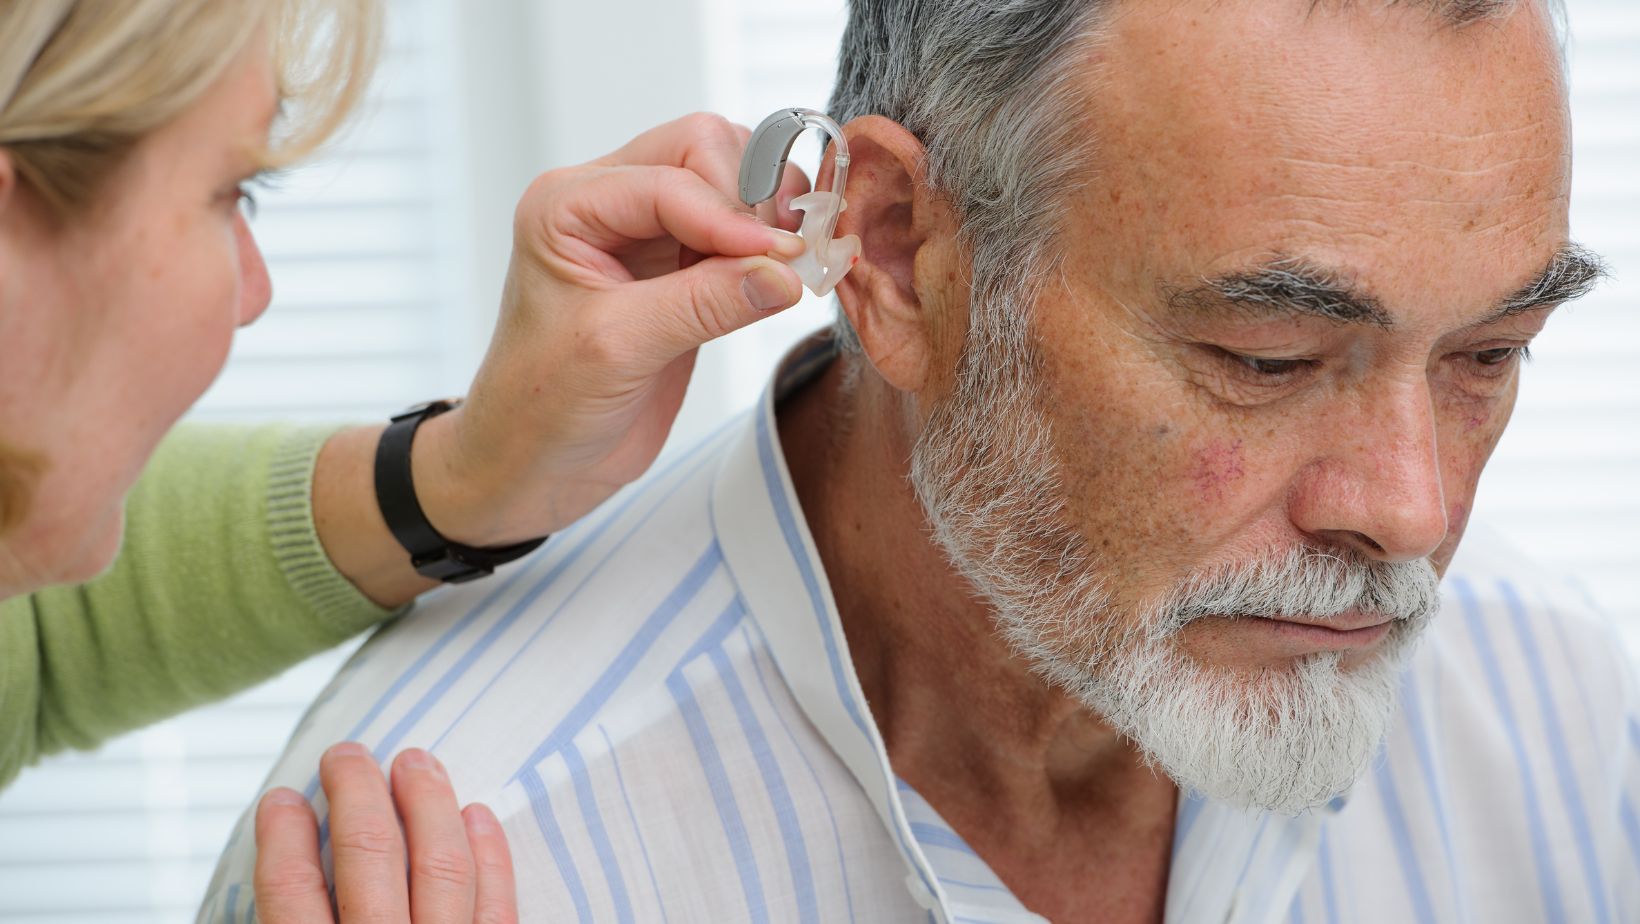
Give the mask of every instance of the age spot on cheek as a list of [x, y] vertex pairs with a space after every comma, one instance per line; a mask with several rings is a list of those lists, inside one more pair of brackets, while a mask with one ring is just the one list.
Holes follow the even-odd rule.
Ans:
[[1243, 460], [1243, 442], [1238, 439], [1231, 442], [1216, 441], [1198, 453], [1191, 477], [1195, 485], [1198, 497], [1204, 501], [1222, 501], [1228, 492], [1244, 475]]

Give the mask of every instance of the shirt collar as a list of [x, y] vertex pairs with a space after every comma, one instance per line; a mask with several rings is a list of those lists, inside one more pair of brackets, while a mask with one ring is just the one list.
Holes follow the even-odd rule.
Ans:
[[[837, 355], [836, 342], [826, 331], [799, 342], [783, 359], [745, 427], [733, 439], [713, 484], [712, 511], [725, 561], [749, 610], [767, 638], [771, 654], [802, 710], [859, 783], [898, 847], [908, 867], [907, 888], [927, 909], [944, 919], [952, 907], [935, 871], [914, 835], [884, 744], [866, 704], [818, 551], [808, 528], [780, 446], [775, 411], [777, 402], [822, 371]], [[1260, 880], [1296, 889], [1300, 871], [1313, 860], [1323, 819], [1343, 809], [1345, 797], [1296, 818], [1241, 810], [1210, 800], [1181, 795], [1167, 902], [1167, 921], [1234, 921], [1249, 882]], [[1224, 856], [1246, 856], [1243, 867], [1223, 863]]]

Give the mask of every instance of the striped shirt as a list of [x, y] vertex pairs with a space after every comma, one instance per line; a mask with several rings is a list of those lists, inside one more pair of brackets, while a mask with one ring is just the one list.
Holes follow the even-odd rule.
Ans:
[[[304, 789], [319, 809], [326, 864], [329, 846], [316, 770], [321, 751], [342, 738], [363, 741], [385, 766], [405, 746], [430, 748], [446, 765], [460, 797], [495, 807], [513, 847], [524, 921], [793, 922], [1040, 922], [931, 806], [894, 774], [858, 683], [829, 587], [786, 469], [775, 423], [775, 400], [832, 358], [828, 340], [799, 346], [758, 405], [490, 582], [445, 589], [369, 640], [339, 673], [299, 725], [268, 783]], [[1544, 580], [1476, 526], [1445, 583], [1443, 608], [1406, 674], [1401, 714], [1379, 757], [1350, 793], [1298, 818], [1245, 810], [1181, 793], [1166, 900], [1167, 922], [1640, 922], [1640, 706], [1623, 650], [1578, 596]], [[246, 811], [221, 859], [199, 920], [253, 921], [251, 811]]]

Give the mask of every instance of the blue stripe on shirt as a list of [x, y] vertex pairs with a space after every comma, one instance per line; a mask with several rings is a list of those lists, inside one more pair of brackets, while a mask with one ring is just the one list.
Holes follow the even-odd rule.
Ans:
[[745, 690], [723, 650], [721, 646], [711, 649], [708, 655], [730, 700], [763, 779], [766, 793], [774, 810], [786, 852], [799, 918], [802, 922], [817, 922], [817, 899], [802, 829], [783, 775], [770, 747], [766, 735], [751, 708]]
[[646, 619], [638, 630], [604, 671], [538, 746], [514, 774], [514, 778], [561, 748], [590, 723], [597, 712], [632, 673], [663, 631], [694, 598], [721, 564], [721, 551], [714, 540], [705, 549], [691, 568]]
[[1387, 760], [1379, 759], [1376, 763], [1374, 773], [1385, 811], [1385, 819], [1395, 845], [1395, 851], [1406, 887], [1407, 895], [1418, 921], [1422, 924], [1438, 924], [1429, 890], [1418, 858], [1399, 793]]
[[1419, 688], [1414, 672], [1407, 671], [1402, 696], [1402, 713], [1407, 723], [1422, 781], [1432, 803], [1448, 875], [1455, 885], [1451, 891], [1457, 895], [1459, 920], [1470, 921], [1463, 870], [1458, 862], [1451, 831], [1451, 810], [1442, 777], [1436, 773], [1433, 739], [1424, 721]]
[[1548, 742], [1548, 750], [1577, 847], [1580, 861], [1598, 921], [1607, 924], [1610, 920], [1606, 891], [1582, 795], [1569, 762], [1569, 751], [1561, 726], [1561, 717], [1556, 713], [1538, 641], [1527, 626], [1524, 608], [1513, 584], [1500, 580], [1497, 586], [1505, 602], [1537, 697], [1540, 717]]
[[[628, 541], [640, 531], [693, 473], [710, 461], [708, 457], [695, 464], [677, 483], [669, 487], [661, 498], [635, 521], [605, 555], [540, 623], [534, 630], [491, 675], [480, 689], [430, 745], [428, 749], [433, 752], [512, 667], [534, 644], [579, 595], [623, 549]], [[518, 610], [532, 602], [549, 588], [551, 582], [543, 580], [525, 595], [503, 621], [511, 624]], [[547, 752], [557, 750], [557, 746], [540, 751], [537, 760]], [[493, 640], [487, 637], [485, 647]]]
[[952, 830], [925, 822], [910, 822], [912, 832], [922, 846], [943, 848], [963, 853], [977, 858], [977, 853]]
[[605, 743], [611, 766], [614, 772], [619, 790], [630, 821], [634, 836], [638, 844], [655, 899], [663, 924], [667, 923], [666, 902], [661, 899], [661, 892], [644, 836], [643, 835], [626, 786], [620, 764], [619, 756], [607, 731], [600, 723], [597, 728]]
[[[760, 651], [752, 644], [748, 626], [756, 626], [754, 622], [742, 624], [742, 632], [746, 634], [748, 648], [753, 652], [751, 658], [759, 687], [770, 710], [775, 716], [786, 738], [797, 753], [807, 772], [826, 812], [836, 850], [839, 874], [851, 923], [855, 919], [847, 861], [836, 818], [829, 795], [805, 749], [794, 734], [782, 710], [775, 702], [766, 679], [761, 660], [767, 651]], [[765, 639], [762, 644], [766, 648], [767, 643]]]
[[1497, 711], [1504, 725], [1521, 782], [1533, 857], [1537, 871], [1546, 920], [1557, 921], [1565, 920], [1564, 909], [1548, 846], [1545, 824], [1538, 798], [1538, 790], [1501, 668], [1480, 612], [1480, 606], [1473, 589], [1465, 579], [1455, 576], [1450, 582], [1461, 603], [1466, 623]]
[[541, 778], [532, 768], [519, 779], [528, 797], [537, 826], [549, 848], [581, 922], [592, 922], [590, 903], [581, 877], [553, 811], [548, 793]]
[[615, 852], [605, 827], [584, 759], [577, 747], [570, 740], [560, 752], [570, 775], [581, 813], [615, 906], [617, 920], [626, 924], [634, 921], [631, 903]]
[[749, 915], [753, 921], [767, 922], [767, 909], [755, 858], [750, 851], [750, 841], [730, 782], [723, 766], [720, 754], [692, 689], [681, 671], [673, 672], [666, 682], [688, 730], [714, 802], [739, 876]]
[[[467, 629], [513, 586], [560, 550], [565, 550], [563, 557], [554, 564], [537, 587], [549, 584], [571, 565], [614, 523], [639, 501], [649, 495], [649, 491], [633, 490], [618, 502], [609, 514], [580, 520], [534, 553], [512, 572], [476, 606], [440, 635], [434, 643], [403, 670], [354, 725], [344, 740], [358, 740], [388, 705], [450, 644]], [[721, 426], [709, 437], [671, 461], [653, 477], [653, 485], [666, 480], [693, 458], [710, 459], [705, 451], [735, 420], [730, 420]], [[319, 779], [316, 771], [305, 791], [310, 802], [318, 791]], [[516, 618], [521, 608], [515, 606], [506, 618]], [[678, 483], [686, 481], [693, 469], [678, 477]], [[656, 508], [665, 501], [664, 497], [656, 501]], [[379, 752], [376, 759], [381, 760], [384, 754]], [[321, 844], [326, 839], [321, 831]]]
[[1320, 875], [1323, 904], [1328, 924], [1339, 924], [1340, 919], [1338, 910], [1337, 887], [1332, 862], [1330, 837], [1324, 821], [1318, 847], [1317, 862]]

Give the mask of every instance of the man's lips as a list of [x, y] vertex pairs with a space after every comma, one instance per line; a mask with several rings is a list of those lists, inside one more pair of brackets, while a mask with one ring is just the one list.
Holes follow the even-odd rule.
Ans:
[[1297, 625], [1321, 628], [1343, 633], [1381, 626], [1394, 621], [1394, 617], [1381, 613], [1352, 610], [1345, 613], [1328, 617], [1304, 617], [1294, 616], [1272, 617], [1271, 621], [1291, 623]]
[[1384, 621], [1354, 629], [1341, 629], [1320, 625], [1280, 619], [1265, 619], [1261, 618], [1253, 621], [1265, 624], [1270, 632], [1283, 642], [1302, 648], [1318, 650], [1341, 650], [1367, 648], [1376, 644], [1388, 633], [1391, 621]]
[[1215, 635], [1220, 631], [1228, 631], [1232, 636], [1250, 632], [1264, 641], [1255, 643], [1266, 654], [1278, 657], [1292, 657], [1321, 652], [1367, 649], [1377, 645], [1389, 632], [1395, 620], [1386, 614], [1353, 611], [1333, 617], [1286, 616], [1280, 618], [1243, 616], [1222, 620], [1205, 620]]

